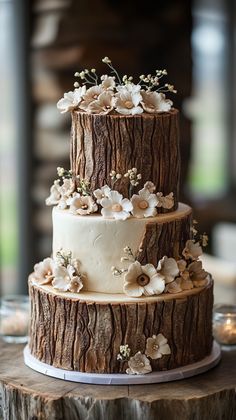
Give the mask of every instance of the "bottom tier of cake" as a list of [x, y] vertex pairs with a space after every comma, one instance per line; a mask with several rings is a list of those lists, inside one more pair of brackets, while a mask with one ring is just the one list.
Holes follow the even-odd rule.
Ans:
[[[120, 346], [127, 345], [130, 350], [130, 359], [139, 352], [140, 360], [133, 359], [133, 364], [142, 363], [142, 355], [146, 354], [152, 371], [167, 370], [176, 368], [196, 362], [210, 354], [212, 347], [212, 324], [213, 282], [209, 279], [207, 286], [176, 294], [165, 294], [153, 297], [132, 299], [122, 295], [102, 295], [98, 293], [81, 293], [76, 295], [71, 293], [58, 293], [50, 286], [38, 286], [31, 277], [29, 281], [29, 288], [31, 300], [31, 322], [29, 346], [30, 352], [37, 360], [62, 369], [91, 373], [125, 373], [128, 367], [132, 374], [132, 364], [120, 357]], [[154, 337], [159, 335], [165, 338], [169, 347], [169, 351], [164, 351], [165, 343], [160, 343], [160, 349]]]

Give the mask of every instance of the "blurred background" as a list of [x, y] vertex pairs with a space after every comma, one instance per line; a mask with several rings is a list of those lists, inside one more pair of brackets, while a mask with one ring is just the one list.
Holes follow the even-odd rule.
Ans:
[[121, 73], [137, 76], [144, 73], [152, 73], [157, 68], [167, 68], [168, 80], [176, 86], [178, 93], [174, 98], [174, 105], [181, 110], [181, 147], [182, 163], [181, 200], [193, 206], [195, 218], [198, 222], [198, 231], [209, 234], [209, 245], [204, 260], [207, 269], [212, 272], [216, 280], [216, 301], [236, 303], [236, 117], [236, 71], [236, 43], [235, 39], [236, 5], [233, 0], [165, 0], [145, 1], [141, 8], [136, 1], [96, 0], [92, 1], [80, 0], [0, 0], [0, 84], [1, 98], [0, 121], [0, 222], [1, 294], [27, 292], [27, 274], [32, 271], [34, 263], [50, 255], [52, 238], [51, 211], [44, 203], [56, 174], [56, 166], [69, 167], [70, 116], [59, 113], [55, 105], [64, 92], [73, 89], [74, 72], [95, 66], [100, 74], [104, 72], [104, 66], [101, 62], [101, 57], [108, 56]]

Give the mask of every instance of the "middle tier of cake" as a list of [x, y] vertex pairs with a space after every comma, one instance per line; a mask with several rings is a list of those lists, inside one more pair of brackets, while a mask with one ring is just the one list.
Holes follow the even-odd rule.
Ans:
[[180, 203], [176, 211], [166, 214], [161, 214], [150, 219], [146, 218], [139, 219], [132, 217], [124, 221], [111, 219], [106, 219], [99, 215], [80, 216], [71, 214], [68, 210], [61, 210], [55, 207], [53, 210], [53, 257], [62, 249], [72, 253], [72, 258], [78, 259], [81, 264], [80, 268], [85, 277], [83, 291], [87, 291], [105, 293], [123, 293], [123, 286], [124, 276], [114, 276], [112, 273], [112, 267], [125, 267], [126, 262], [121, 262], [124, 252], [125, 247], [130, 247], [137, 260], [143, 265], [149, 263], [157, 266], [158, 262], [163, 256], [172, 257], [176, 259], [180, 258], [186, 242], [191, 236], [191, 227], [192, 211], [190, 207]]

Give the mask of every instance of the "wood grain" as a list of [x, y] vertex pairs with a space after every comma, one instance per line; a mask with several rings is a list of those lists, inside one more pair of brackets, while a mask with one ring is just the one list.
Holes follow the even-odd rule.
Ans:
[[[154, 182], [157, 191], [161, 191], [166, 195], [173, 191], [175, 200], [174, 210], [177, 208], [179, 197], [180, 158], [179, 145], [178, 111], [174, 109], [168, 113], [158, 114], [144, 114], [132, 116], [112, 115], [91, 115], [77, 111], [72, 111], [72, 124], [70, 157], [73, 174], [89, 180], [93, 190], [107, 183], [110, 184], [110, 173], [112, 169], [119, 173], [123, 174], [135, 166], [142, 175], [142, 185], [149, 180]], [[123, 179], [115, 186], [124, 196], [128, 198], [128, 186], [127, 179]]]
[[82, 372], [111, 373], [125, 371], [126, 365], [117, 361], [117, 355], [121, 344], [129, 344], [133, 355], [138, 351], [145, 352], [146, 339], [154, 334], [162, 333], [168, 340], [172, 351], [171, 355], [152, 362], [153, 370], [165, 370], [189, 364], [201, 359], [210, 353], [212, 344], [212, 320], [211, 315], [213, 299], [213, 287], [212, 282], [198, 293], [190, 295], [184, 293], [177, 295], [171, 299], [166, 299], [163, 295], [163, 300], [150, 302], [130, 303], [90, 303], [76, 299], [56, 295], [32, 284], [30, 280], [29, 285], [32, 309], [31, 315], [30, 348], [32, 355], [41, 361], [54, 366], [70, 370], [78, 370]]

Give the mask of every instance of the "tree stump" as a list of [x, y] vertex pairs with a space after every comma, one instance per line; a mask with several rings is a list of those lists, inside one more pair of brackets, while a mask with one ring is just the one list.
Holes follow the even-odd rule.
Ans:
[[48, 377], [38, 373], [25, 366], [23, 360], [23, 345], [10, 345], [0, 341], [0, 394], [1, 398], [0, 411], [0, 418], [4, 420], [72, 420], [84, 419], [91, 420], [141, 420], [145, 419], [150, 420], [223, 420], [234, 420], [236, 416], [236, 351], [223, 352], [221, 363], [212, 370], [198, 376], [180, 381], [153, 385], [129, 386], [102, 386], [78, 384]]

